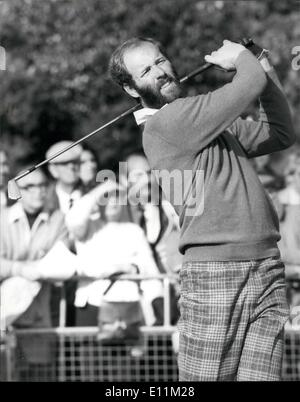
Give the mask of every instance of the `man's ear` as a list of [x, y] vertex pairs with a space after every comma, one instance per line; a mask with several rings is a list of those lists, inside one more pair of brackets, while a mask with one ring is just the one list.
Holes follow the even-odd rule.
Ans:
[[135, 89], [130, 86], [126, 84], [126, 85], [123, 86], [124, 90], [131, 96], [135, 98], [139, 98], [140, 96]]

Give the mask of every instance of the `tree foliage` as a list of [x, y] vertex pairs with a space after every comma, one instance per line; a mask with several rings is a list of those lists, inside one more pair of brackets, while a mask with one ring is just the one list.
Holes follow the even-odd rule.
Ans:
[[[292, 107], [295, 123], [299, 134], [300, 120], [300, 87], [299, 72], [291, 69], [292, 48], [300, 44], [299, 3], [292, 1], [278, 2], [270, 1], [225, 1], [165, 0], [156, 1], [132, 0], [8, 0], [1, 3], [0, 9], [1, 45], [5, 47], [7, 55], [7, 70], [1, 73], [1, 133], [4, 141], [22, 145], [25, 154], [29, 152], [23, 144], [30, 144], [30, 157], [42, 157], [49, 145], [61, 139], [77, 139], [113, 118], [134, 104], [121, 90], [111, 82], [107, 73], [108, 60], [113, 50], [123, 41], [133, 36], [151, 36], [162, 41], [180, 74], [186, 74], [203, 62], [203, 57], [222, 44], [224, 38], [235, 40], [244, 37], [252, 37], [266, 48], [271, 49], [272, 59], [278, 70]], [[91, 139], [92, 145], [97, 149], [103, 166], [113, 167], [128, 151], [141, 147], [141, 136], [131, 116]], [[187, 93], [192, 94], [212, 90], [230, 78], [228, 74], [215, 70], [211, 70], [187, 84]]]

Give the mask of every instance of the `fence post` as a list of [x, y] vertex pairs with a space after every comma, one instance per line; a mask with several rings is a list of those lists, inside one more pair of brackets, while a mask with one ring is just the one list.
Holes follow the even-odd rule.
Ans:
[[[58, 361], [58, 381], [63, 382], [67, 381], [66, 380], [66, 376], [65, 372], [66, 368], [65, 343], [64, 335], [60, 332], [59, 333], [59, 351], [58, 356], [59, 354]], [[66, 326], [66, 293], [64, 283], [63, 281], [60, 285], [60, 292], [59, 315], [59, 328], [65, 328]]]
[[7, 331], [5, 341], [6, 368], [7, 372], [6, 373], [7, 377], [7, 381], [10, 382], [15, 380], [16, 379], [12, 377], [14, 376], [15, 360], [16, 338], [16, 335], [13, 329], [9, 328]]
[[170, 281], [168, 277], [165, 277], [163, 281], [164, 293], [164, 326], [169, 326], [171, 325], [170, 312]]

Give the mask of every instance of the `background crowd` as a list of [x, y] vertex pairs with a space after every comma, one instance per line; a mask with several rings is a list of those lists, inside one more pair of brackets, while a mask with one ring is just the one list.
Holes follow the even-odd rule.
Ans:
[[[63, 281], [67, 303], [66, 326], [97, 325], [98, 309], [108, 284], [107, 278], [119, 272], [135, 274], [137, 266], [141, 275], [176, 274], [180, 268], [181, 256], [178, 251], [179, 231], [179, 219], [171, 205], [164, 198], [149, 168], [148, 162], [142, 152], [130, 154], [125, 160], [127, 168], [117, 179], [99, 183], [96, 179], [99, 163], [96, 152], [85, 144], [73, 148], [50, 162], [47, 171], [39, 169], [18, 181], [22, 198], [15, 203], [7, 197], [7, 181], [12, 172], [7, 151], [0, 150], [1, 172], [1, 280], [15, 276], [42, 283], [41, 289], [29, 307], [21, 316], [13, 319], [14, 325], [22, 327], [43, 327], [59, 325], [59, 304]], [[276, 171], [265, 156], [253, 159], [253, 165], [271, 198], [278, 213], [282, 238], [279, 244], [283, 260], [287, 264], [286, 273], [289, 278], [300, 273], [300, 152], [297, 146], [287, 155], [284, 169], [280, 172]], [[142, 282], [143, 297], [147, 300], [148, 306], [145, 318], [147, 325], [163, 325], [163, 292], [161, 281], [153, 279]], [[105, 297], [117, 301], [133, 300], [138, 297], [136, 285], [129, 281], [119, 281]], [[68, 141], [61, 141], [51, 145], [46, 154], [47, 158], [72, 143]], [[171, 318], [173, 325], [178, 317], [176, 294], [172, 305]], [[131, 201], [131, 188], [138, 197], [139, 203]], [[300, 304], [296, 294], [291, 299], [292, 304]], [[29, 166], [17, 166], [16, 171], [22, 171]]]

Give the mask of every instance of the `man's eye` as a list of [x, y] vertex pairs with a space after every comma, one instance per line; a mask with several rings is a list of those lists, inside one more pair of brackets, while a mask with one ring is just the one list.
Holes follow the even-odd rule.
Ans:
[[166, 61], [164, 60], [166, 59], [162, 58], [158, 60], [157, 63], [157, 64], [161, 64], [162, 63]]
[[150, 67], [147, 68], [143, 71], [141, 75], [142, 77], [147, 74], [150, 70]]

